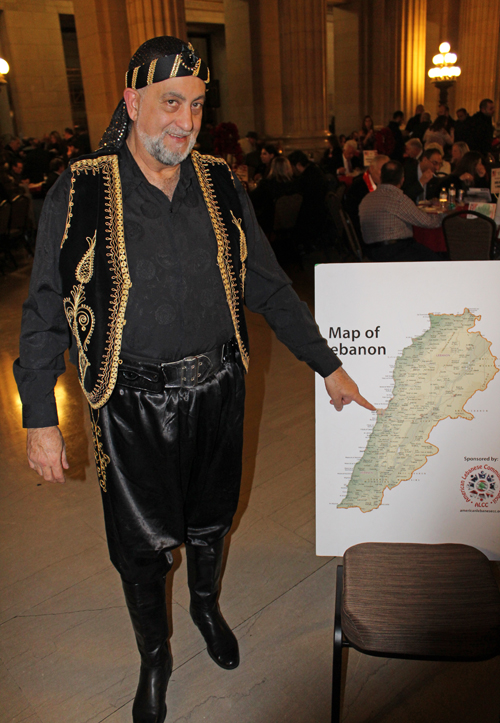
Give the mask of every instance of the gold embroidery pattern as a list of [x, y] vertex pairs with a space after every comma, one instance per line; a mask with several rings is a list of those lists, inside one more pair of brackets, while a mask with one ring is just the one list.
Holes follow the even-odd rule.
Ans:
[[242, 219], [236, 219], [232, 210], [231, 211], [232, 218], [234, 223], [238, 229], [240, 236], [240, 256], [241, 264], [240, 277], [242, 289], [242, 293], [244, 294], [245, 281], [246, 275], [246, 266], [245, 262], [247, 258], [248, 254], [247, 246], [246, 241], [246, 237], [242, 227]]
[[182, 58], [180, 54], [178, 54], [175, 60], [169, 77], [171, 78], [176, 77], [178, 71], [182, 61]]
[[197, 62], [192, 74], [194, 78], [195, 77], [198, 76], [201, 65], [201, 60], [200, 58]]
[[98, 478], [100, 486], [104, 492], [107, 492], [106, 484], [107, 482], [106, 474], [107, 472], [106, 468], [110, 463], [110, 457], [104, 452], [102, 440], [102, 433], [98, 424], [99, 418], [99, 410], [95, 410], [91, 408], [90, 410], [92, 434], [93, 436], [95, 461]]
[[140, 70], [140, 66], [136, 66], [133, 70], [131, 86], [134, 90], [136, 88], [136, 84], [139, 68]]
[[[68, 297], [63, 300], [64, 308], [68, 323], [77, 342], [80, 379], [83, 381], [90, 363], [85, 353], [88, 349], [88, 344], [95, 328], [95, 315], [91, 308], [84, 302], [86, 301], [84, 288], [90, 281], [93, 275], [97, 230], [92, 238], [86, 237], [89, 247], [77, 266], [75, 275], [79, 284], [73, 286], [71, 293], [72, 300]], [[81, 334], [86, 335], [82, 341]]]
[[[127, 260], [124, 235], [122, 197], [118, 158], [115, 154], [76, 161], [72, 166], [72, 171], [75, 176], [82, 173], [95, 175], [102, 172], [105, 191], [105, 231], [107, 256], [112, 284], [112, 288], [108, 313], [108, 329], [103, 357], [94, 389], [88, 392], [83, 385], [83, 373], [80, 380], [84, 393], [91, 407], [97, 409], [104, 405], [110, 397], [116, 383], [123, 330], [125, 323], [125, 312], [131, 283]], [[77, 268], [77, 272], [84, 277], [86, 272], [92, 274], [93, 268], [87, 258], [87, 252]], [[79, 298], [80, 308], [84, 299]], [[86, 340], [87, 345], [90, 336]], [[85, 349], [83, 342], [81, 347]]]
[[[169, 77], [172, 78], [176, 77], [181, 65], [189, 71], [192, 75], [194, 77], [198, 76], [201, 66], [202, 61], [199, 58], [194, 68], [195, 69], [183, 62], [182, 54], [177, 54], [172, 68]], [[205, 83], [209, 83], [210, 77], [208, 68], [207, 73], [208, 77]], [[191, 45], [191, 49], [194, 51]], [[148, 76], [149, 79], [149, 73]]]
[[[210, 156], [203, 156], [194, 150], [191, 156], [209, 214], [217, 241], [218, 251], [217, 261], [222, 279], [239, 349], [245, 369], [248, 371], [249, 361], [249, 356], [241, 337], [237, 308], [238, 299], [237, 282], [231, 261], [229, 239], [217, 201], [208, 169], [209, 164], [222, 164], [227, 165], [224, 160]], [[240, 236], [240, 248], [241, 246], [241, 234]]]
[[[209, 155], [204, 155], [202, 159], [201, 160], [206, 163], [210, 163], [212, 165], [223, 165], [228, 166], [227, 162], [222, 158]], [[199, 156], [202, 155], [195, 151], [192, 155], [195, 153]]]
[[153, 83], [153, 79], [158, 59], [154, 59], [151, 63], [149, 67], [147, 78], [147, 85], [151, 85]]
[[72, 173], [70, 191], [69, 195], [69, 199], [67, 215], [65, 229], [61, 243], [60, 248], [62, 248], [67, 238], [69, 228], [71, 223], [73, 203], [75, 177]]

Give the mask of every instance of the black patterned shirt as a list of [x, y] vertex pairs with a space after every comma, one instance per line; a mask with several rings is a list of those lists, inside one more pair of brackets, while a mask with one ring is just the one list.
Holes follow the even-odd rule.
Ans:
[[[130, 290], [122, 341], [122, 357], [169, 362], [210, 350], [222, 344], [235, 334], [217, 261], [217, 243], [191, 159], [187, 158], [181, 165], [180, 178], [171, 202], [161, 190], [148, 182], [125, 144], [119, 154], [124, 214], [125, 241], [132, 286]], [[28, 298], [24, 305], [19, 359], [13, 364], [23, 406], [23, 423], [25, 427], [43, 427], [55, 425], [58, 421], [53, 391], [57, 378], [65, 370], [64, 353], [70, 343], [70, 331], [63, 311], [59, 259], [60, 244], [65, 228], [71, 177], [67, 170], [47, 195], [37, 235], [37, 245]], [[279, 338], [298, 357], [324, 377], [342, 365], [320, 334], [306, 304], [297, 297], [287, 276], [278, 265], [267, 240], [258, 226], [248, 195], [236, 181], [246, 229], [248, 253], [244, 304], [252, 311], [262, 313]]]

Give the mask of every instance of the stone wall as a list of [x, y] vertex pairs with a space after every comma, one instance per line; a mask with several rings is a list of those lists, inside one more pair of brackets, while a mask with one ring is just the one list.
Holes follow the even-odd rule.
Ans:
[[3, 56], [11, 66], [7, 78], [9, 85], [18, 133], [25, 136], [40, 136], [53, 130], [63, 131], [65, 127], [72, 126], [72, 119], [62, 39], [58, 14], [73, 14], [73, 3], [68, 0], [0, 0], [0, 45]]

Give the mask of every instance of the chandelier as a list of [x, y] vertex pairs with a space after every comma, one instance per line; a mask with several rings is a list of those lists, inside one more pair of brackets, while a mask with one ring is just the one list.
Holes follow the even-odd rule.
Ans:
[[461, 72], [460, 67], [456, 66], [457, 56], [455, 53], [449, 52], [451, 48], [449, 42], [442, 42], [439, 47], [439, 53], [434, 56], [432, 60], [434, 67], [430, 68], [428, 72], [428, 75], [433, 82], [453, 82], [460, 76]]

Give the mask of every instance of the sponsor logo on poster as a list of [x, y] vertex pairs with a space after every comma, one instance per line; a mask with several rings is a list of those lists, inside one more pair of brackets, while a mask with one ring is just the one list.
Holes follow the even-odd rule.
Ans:
[[460, 483], [460, 490], [463, 498], [474, 510], [491, 510], [500, 509], [499, 500], [500, 502], [500, 475], [497, 469], [488, 464], [480, 464], [469, 468], [464, 474]]

